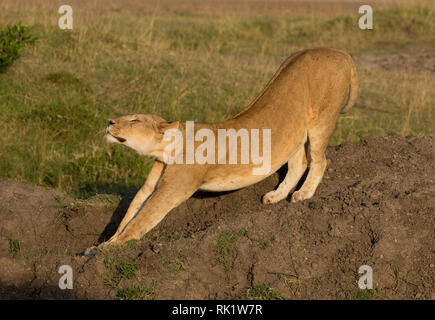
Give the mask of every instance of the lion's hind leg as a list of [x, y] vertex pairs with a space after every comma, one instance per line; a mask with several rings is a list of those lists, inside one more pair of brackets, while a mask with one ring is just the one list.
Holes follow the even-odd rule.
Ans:
[[294, 189], [299, 181], [303, 175], [307, 167], [306, 149], [303, 144], [294, 155], [289, 159], [288, 164], [288, 170], [285, 178], [280, 184], [277, 189], [270, 192], [264, 195], [262, 200], [263, 204], [270, 204], [275, 203], [282, 200], [286, 198], [290, 192]]
[[311, 198], [314, 194], [318, 186], [322, 179], [327, 163], [325, 152], [328, 144], [329, 138], [333, 128], [326, 127], [328, 128], [317, 128], [309, 129], [308, 131], [310, 154], [310, 166], [308, 174], [301, 188], [293, 193], [292, 198], [292, 202], [300, 201]]

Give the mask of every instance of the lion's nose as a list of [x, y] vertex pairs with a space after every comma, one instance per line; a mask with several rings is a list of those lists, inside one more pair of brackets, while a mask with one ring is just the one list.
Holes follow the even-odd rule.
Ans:
[[108, 126], [116, 124], [115, 123], [115, 121], [111, 119], [109, 119], [108, 122]]

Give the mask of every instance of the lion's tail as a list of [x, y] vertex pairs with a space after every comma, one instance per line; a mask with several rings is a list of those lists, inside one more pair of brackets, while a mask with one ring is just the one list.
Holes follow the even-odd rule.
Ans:
[[351, 75], [350, 76], [350, 85], [347, 102], [345, 104], [342, 108], [340, 112], [341, 114], [345, 113], [350, 110], [353, 105], [354, 105], [358, 95], [358, 82], [355, 64], [354, 63], [351, 57], [349, 55], [350, 71]]

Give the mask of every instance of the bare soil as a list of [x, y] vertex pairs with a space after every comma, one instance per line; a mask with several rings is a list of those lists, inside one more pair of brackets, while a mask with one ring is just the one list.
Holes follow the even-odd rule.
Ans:
[[[0, 181], [0, 299], [106, 299], [129, 298], [181, 299], [240, 298], [334, 299], [435, 299], [434, 283], [435, 141], [433, 137], [420, 135], [405, 137], [394, 134], [385, 137], [365, 138], [359, 143], [347, 143], [327, 148], [329, 164], [323, 180], [313, 198], [296, 204], [285, 201], [272, 205], [262, 205], [260, 200], [262, 195], [277, 186], [284, 169], [260, 183], [238, 191], [222, 194], [199, 193], [169, 213], [165, 219], [141, 241], [108, 251], [99, 251], [95, 257], [84, 257], [79, 253], [95, 243], [109, 237], [114, 231], [136, 190], [128, 190], [115, 210], [99, 205], [77, 202], [55, 190], [29, 186], [9, 180]], [[374, 289], [369, 291], [358, 290], [358, 267], [369, 264], [373, 270]], [[73, 290], [62, 290], [57, 286], [61, 275], [57, 272], [61, 265], [70, 265], [73, 270]], [[121, 267], [120, 261], [130, 266], [130, 273]], [[20, 242], [19, 250], [14, 245], [13, 239]], [[143, 288], [140, 293], [130, 288]]]
[[409, 73], [423, 73], [431, 75], [435, 74], [435, 54], [432, 49], [423, 45], [413, 45], [409, 46], [404, 50], [395, 53], [389, 52], [385, 52], [385, 48], [388, 48], [388, 44], [379, 44], [384, 48], [384, 52], [368, 53], [358, 54], [353, 57], [358, 68], [379, 69], [389, 71], [397, 71]]

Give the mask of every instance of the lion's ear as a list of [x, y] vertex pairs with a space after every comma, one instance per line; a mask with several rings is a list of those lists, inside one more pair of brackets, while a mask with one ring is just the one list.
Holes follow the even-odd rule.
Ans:
[[179, 129], [180, 125], [179, 121], [174, 122], [170, 122], [162, 121], [164, 122], [156, 123], [155, 124], [155, 129], [157, 133], [163, 136], [166, 130], [173, 129]]
[[159, 124], [157, 123], [166, 122], [166, 120], [157, 115], [152, 114], [151, 117], [151, 118], [153, 122]]

